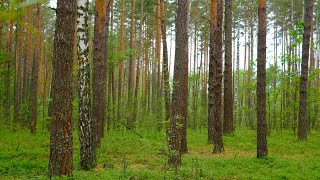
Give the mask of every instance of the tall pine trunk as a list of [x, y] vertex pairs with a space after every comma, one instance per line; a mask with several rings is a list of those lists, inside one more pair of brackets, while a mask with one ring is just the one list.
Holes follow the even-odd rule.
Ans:
[[109, 8], [111, 0], [98, 0], [94, 3], [96, 3], [95, 15], [94, 36], [93, 64], [93, 71], [92, 94], [93, 92], [92, 99], [92, 119], [94, 139], [95, 147], [100, 147], [101, 143], [101, 138], [103, 137], [104, 129], [104, 122], [106, 119], [106, 97], [107, 65], [107, 51], [106, 53], [108, 37], [107, 31], [108, 25], [108, 13], [107, 11]]
[[188, 26], [189, 4], [189, 0], [178, 0], [177, 3], [176, 31], [176, 41], [174, 72], [173, 82], [172, 107], [171, 121], [170, 126], [169, 149], [169, 164], [174, 167], [180, 166], [181, 162], [181, 153], [187, 152], [186, 139], [187, 114], [188, 106]]
[[[133, 102], [135, 93], [134, 89], [135, 89], [134, 83], [135, 79], [134, 72], [135, 72], [134, 68], [136, 61], [135, 53], [132, 53], [130, 55], [129, 66], [128, 93], [128, 102], [127, 106], [129, 109], [129, 115], [127, 119], [127, 123], [128, 127], [132, 128], [136, 125], [135, 124], [133, 116]], [[135, 50], [135, 0], [132, 0], [131, 3], [131, 23], [130, 42], [130, 49], [134, 52]]]
[[[6, 120], [5, 124], [8, 125], [10, 124], [11, 115], [10, 111], [11, 105], [11, 76], [12, 58], [12, 52], [13, 34], [14, 30], [13, 29], [13, 24], [14, 24], [13, 20], [10, 20], [9, 25], [9, 29], [7, 35], [7, 43], [8, 61], [7, 67], [6, 82], [6, 98], [5, 115]], [[10, 13], [12, 9], [10, 5]]]
[[71, 175], [73, 167], [73, 139], [72, 116], [72, 109], [73, 91], [72, 78], [73, 56], [74, 41], [76, 13], [76, 0], [65, 1], [63, 0], [57, 0], [57, 13], [55, 37], [54, 48], [54, 54], [53, 67], [54, 71], [52, 83], [53, 94], [52, 95], [52, 104], [51, 109], [52, 121], [50, 137], [50, 148], [49, 171], [49, 177], [65, 175]]
[[300, 106], [299, 111], [298, 132], [298, 138], [299, 140], [303, 140], [307, 139], [307, 99], [308, 77], [308, 61], [309, 57], [310, 39], [310, 35], [312, 22], [313, 4], [313, 0], [305, 0], [305, 9], [304, 22], [304, 26], [302, 54], [301, 72], [300, 89]]
[[257, 157], [260, 158], [264, 157], [268, 155], [267, 142], [267, 135], [266, 112], [266, 35], [267, 31], [266, 14], [266, 0], [258, 0], [258, 15], [259, 19], [258, 36], [258, 47], [257, 52], [258, 50], [257, 79]]
[[[14, 126], [14, 130], [16, 130], [20, 119], [21, 98], [22, 96], [21, 86], [22, 76], [22, 72], [23, 52], [23, 40], [24, 42], [23, 33], [24, 30], [23, 25], [24, 18], [23, 15], [23, 9], [21, 9], [20, 12], [20, 22], [18, 23], [17, 32], [17, 38], [16, 48], [16, 55], [17, 53], [15, 66], [16, 72], [15, 71], [14, 96], [14, 120], [13, 124]], [[21, 0], [22, 4], [24, 1], [25, 0]]]
[[209, 108], [208, 110], [209, 114], [208, 118], [212, 121], [214, 126], [213, 129], [213, 142], [214, 146], [213, 153], [219, 153], [224, 152], [224, 148], [222, 138], [222, 19], [223, 15], [222, 10], [222, 0], [211, 0], [211, 13], [210, 42], [211, 46], [210, 49], [209, 84]]
[[30, 130], [31, 134], [35, 134], [36, 132], [36, 128], [38, 103], [38, 95], [37, 97], [38, 84], [39, 64], [41, 56], [40, 53], [40, 39], [41, 11], [41, 3], [38, 3], [37, 6], [36, 24], [35, 41], [34, 55], [33, 59], [32, 74], [31, 86], [30, 91], [31, 111]]
[[224, 111], [223, 132], [227, 134], [229, 134], [233, 132], [233, 104], [232, 73], [232, 0], [226, 0], [225, 3], [225, 61], [224, 82]]
[[170, 103], [170, 95], [171, 89], [170, 91], [169, 76], [169, 72], [168, 53], [167, 45], [166, 22], [166, 17], [165, 12], [166, 14], [166, 9], [165, 0], [161, 0], [161, 15], [162, 19], [161, 24], [162, 37], [163, 49], [163, 67], [162, 65], [163, 73], [163, 79], [165, 98], [165, 121], [168, 121], [170, 118]]

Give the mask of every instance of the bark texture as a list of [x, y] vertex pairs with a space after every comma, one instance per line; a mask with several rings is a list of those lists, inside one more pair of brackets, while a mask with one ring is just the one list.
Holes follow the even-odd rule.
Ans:
[[53, 92], [52, 97], [52, 108], [51, 112], [52, 118], [52, 122], [50, 136], [50, 148], [49, 171], [49, 177], [65, 175], [71, 175], [73, 167], [73, 139], [72, 116], [72, 109], [73, 91], [72, 78], [73, 56], [74, 41], [76, 13], [76, 0], [65, 1], [63, 0], [57, 0], [57, 13], [55, 37], [54, 48], [54, 58], [53, 67], [54, 71], [52, 83]]
[[164, 85], [165, 101], [165, 119], [166, 121], [170, 119], [170, 97], [170, 93], [169, 74], [168, 52], [167, 43], [166, 25], [165, 6], [165, 0], [161, 0], [161, 15], [162, 19], [161, 24], [162, 37], [163, 49], [163, 81]]
[[266, 0], [259, 0], [258, 7], [259, 26], [258, 31], [258, 49], [257, 82], [257, 157], [260, 158], [264, 157], [268, 155], [267, 143], [267, 139], [266, 110], [266, 33], [267, 29], [266, 24]]
[[300, 90], [300, 107], [299, 111], [298, 130], [298, 138], [299, 140], [303, 140], [307, 139], [307, 99], [308, 77], [308, 62], [309, 58], [310, 38], [311, 26], [313, 19], [312, 21], [313, 7], [313, 0], [305, 0], [305, 5], [304, 26], [304, 32], [303, 36], [302, 55], [301, 71]]
[[233, 131], [233, 99], [232, 78], [232, 0], [226, 0], [225, 3], [225, 61], [224, 82], [224, 115], [223, 132], [226, 134], [231, 134]]
[[136, 80], [134, 96], [134, 100], [133, 117], [133, 121], [136, 122], [137, 122], [137, 118], [138, 100], [138, 96], [140, 81], [140, 64], [142, 61], [142, 54], [143, 56], [142, 50], [143, 40], [142, 36], [143, 30], [143, 25], [144, 7], [144, 0], [142, 0], [140, 3], [140, 13], [139, 35], [138, 52], [138, 58], [136, 66]]
[[89, 170], [95, 166], [95, 149], [94, 145], [92, 128], [91, 103], [90, 78], [90, 63], [88, 55], [89, 50], [88, 43], [88, 8], [89, 0], [77, 0], [77, 35], [78, 43], [77, 47], [78, 63], [79, 68], [78, 71], [78, 86], [79, 106], [78, 104], [79, 112], [79, 122], [78, 126], [79, 130], [80, 152], [80, 167], [85, 170]]
[[[21, 86], [22, 76], [22, 72], [23, 52], [23, 44], [24, 46], [23, 40], [24, 42], [23, 33], [23, 24], [24, 18], [21, 14], [20, 21], [18, 24], [17, 30], [17, 34], [16, 57], [15, 69], [16, 69], [15, 75], [14, 92], [14, 120], [13, 124], [14, 126], [14, 130], [16, 130], [20, 119], [19, 117], [21, 105], [22, 90]], [[25, 0], [21, 0], [21, 3], [25, 2], [23, 1]], [[21, 13], [24, 11], [20, 10]]]
[[[6, 83], [6, 98], [5, 115], [6, 120], [5, 124], [8, 125], [10, 124], [10, 116], [11, 98], [11, 91], [10, 93], [11, 87], [11, 76], [12, 58], [12, 50], [13, 34], [14, 30], [13, 29], [13, 20], [10, 20], [9, 26], [10, 30], [8, 31], [7, 38], [7, 51], [9, 55], [8, 58], [9, 61], [7, 65]], [[11, 10], [11, 5], [10, 7], [10, 12]]]
[[38, 90], [38, 75], [39, 71], [40, 53], [40, 35], [41, 15], [41, 3], [38, 3], [37, 6], [36, 24], [35, 41], [35, 45], [33, 61], [32, 72], [32, 76], [30, 93], [31, 107], [31, 113], [30, 126], [30, 130], [31, 134], [35, 134], [36, 132], [37, 113], [38, 103], [37, 88]]
[[[135, 85], [135, 75], [135, 69], [134, 69], [136, 61], [135, 57], [136, 58], [134, 53], [132, 53], [131, 55], [130, 53], [129, 67], [128, 94], [128, 104], [127, 104], [129, 112], [129, 116], [127, 119], [127, 126], [131, 128], [134, 128], [135, 126], [135, 118], [134, 120], [132, 109], [133, 111], [133, 102], [135, 93], [134, 89], [135, 89], [134, 83]], [[131, 3], [131, 23], [130, 42], [130, 49], [133, 51], [135, 51], [135, 7], [135, 0], [132, 0]]]
[[[181, 152], [185, 152], [187, 150], [186, 143], [187, 108], [188, 106], [188, 24], [189, 4], [189, 0], [178, 0], [177, 3], [176, 31], [176, 41], [175, 58], [173, 83], [172, 106], [172, 110], [170, 127], [169, 150], [169, 164], [174, 167], [180, 166], [181, 162]], [[180, 149], [184, 142], [184, 149]]]
[[92, 118], [94, 138], [94, 142], [96, 147], [100, 147], [101, 143], [101, 138], [103, 137], [104, 129], [104, 122], [106, 119], [106, 96], [107, 66], [107, 52], [105, 52], [107, 45], [107, 40], [108, 36], [107, 33], [108, 21], [107, 10], [111, 0], [96, 0], [95, 13], [94, 38], [93, 66], [93, 74], [92, 93], [93, 91], [92, 100]]
[[222, 94], [222, 38], [222, 0], [211, 0], [210, 35], [210, 52], [209, 75], [209, 90], [208, 123], [212, 126], [213, 123], [213, 127], [209, 127], [208, 126], [209, 130], [213, 131], [213, 140], [214, 146], [213, 153], [219, 153], [224, 152], [222, 137]]

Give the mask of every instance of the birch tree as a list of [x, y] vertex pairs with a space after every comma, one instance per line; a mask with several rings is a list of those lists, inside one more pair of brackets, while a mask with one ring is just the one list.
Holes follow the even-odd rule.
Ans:
[[91, 105], [90, 77], [90, 62], [88, 56], [89, 49], [88, 42], [88, 8], [89, 0], [77, 0], [77, 37], [78, 43], [77, 47], [78, 63], [79, 67], [78, 72], [78, 81], [79, 111], [79, 129], [80, 151], [80, 165], [82, 169], [86, 170], [90, 170], [95, 164], [95, 149], [94, 145], [92, 128]]

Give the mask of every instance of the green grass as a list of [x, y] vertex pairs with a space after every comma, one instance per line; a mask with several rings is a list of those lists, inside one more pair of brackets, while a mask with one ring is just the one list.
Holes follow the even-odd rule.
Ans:
[[[129, 131], [123, 131], [119, 132], [111, 131], [105, 134], [101, 148], [97, 150], [97, 167], [93, 170], [88, 172], [79, 170], [79, 144], [76, 135], [74, 138], [74, 168], [73, 179], [80, 179], [188, 179], [320, 179], [320, 132], [313, 131], [309, 136], [307, 141], [300, 142], [292, 136], [291, 132], [283, 132], [282, 134], [274, 132], [268, 136], [269, 157], [264, 159], [256, 159], [256, 136], [255, 131], [242, 129], [236, 131], [234, 135], [228, 136], [224, 136], [225, 153], [219, 154], [211, 154], [213, 146], [207, 143], [205, 130], [204, 132], [188, 130], [188, 145], [189, 153], [182, 156], [182, 165], [177, 171], [171, 170], [167, 170], [167, 150], [164, 137], [165, 133], [158, 133], [151, 130], [137, 130], [142, 134], [143, 139]], [[0, 130], [0, 179], [48, 179], [48, 173], [47, 169], [49, 154], [49, 132], [39, 133], [35, 136], [31, 136], [27, 130], [14, 133], [7, 130]], [[113, 168], [104, 168], [104, 166], [113, 166]], [[57, 179], [68, 179], [66, 177]]]

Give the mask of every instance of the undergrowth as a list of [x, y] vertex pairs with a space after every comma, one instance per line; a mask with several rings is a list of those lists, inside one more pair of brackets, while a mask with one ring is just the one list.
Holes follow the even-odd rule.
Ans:
[[[232, 135], [224, 137], [225, 152], [221, 154], [212, 154], [213, 146], [207, 143], [207, 135], [205, 131], [188, 131], [188, 145], [189, 153], [182, 156], [182, 166], [176, 170], [169, 170], [167, 163], [167, 148], [164, 132], [156, 132], [152, 130], [140, 129], [137, 130], [143, 137], [142, 139], [134, 133], [125, 130], [119, 131], [110, 131], [105, 134], [101, 148], [97, 149], [97, 167], [89, 172], [79, 170], [79, 144], [76, 132], [74, 138], [74, 167], [73, 178], [76, 179], [320, 179], [320, 132], [313, 131], [308, 137], [308, 140], [300, 142], [289, 131], [271, 133], [268, 137], [269, 155], [266, 159], [256, 159], [256, 132], [244, 129], [238, 130]], [[0, 179], [48, 179], [48, 173], [47, 168], [49, 156], [49, 132], [40, 132], [35, 136], [30, 135], [28, 130], [23, 130], [14, 133], [8, 130], [1, 129], [0, 134]], [[68, 179], [63, 177], [55, 179]]]

